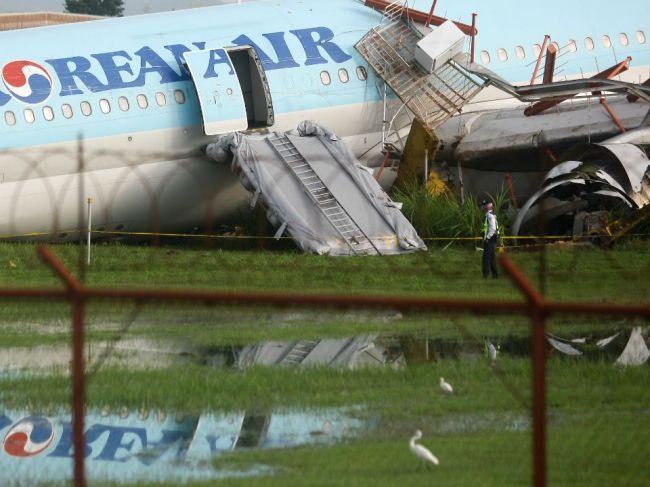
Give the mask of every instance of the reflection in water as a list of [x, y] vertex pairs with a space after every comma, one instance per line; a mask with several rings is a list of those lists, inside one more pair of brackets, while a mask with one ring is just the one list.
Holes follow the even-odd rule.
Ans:
[[[86, 468], [89, 481], [129, 483], [141, 481], [183, 482], [260, 474], [262, 467], [252, 471], [216, 470], [210, 461], [221, 453], [244, 448], [283, 448], [309, 444], [329, 444], [356, 435], [375, 426], [375, 422], [356, 419], [345, 411], [330, 409], [315, 411], [280, 411], [265, 415], [238, 412], [226, 413], [209, 413], [196, 417], [183, 418], [172, 414], [143, 412], [132, 414], [122, 411], [112, 415], [106, 410], [87, 413], [85, 421]], [[71, 480], [73, 473], [73, 453], [71, 424], [69, 415], [40, 416], [24, 411], [6, 410], [0, 414], [0, 437], [3, 441], [0, 456], [0, 468], [7, 480], [3, 485], [32, 485], [39, 482], [61, 482]]]
[[[530, 353], [530, 336], [521, 336], [442, 338], [423, 335], [387, 335], [375, 334], [336, 339], [301, 340], [289, 342], [270, 341], [249, 345], [214, 346], [210, 347], [192, 345], [172, 340], [138, 338], [121, 340], [117, 342], [89, 342], [86, 348], [86, 361], [92, 368], [100, 356], [106, 356], [101, 365], [126, 367], [132, 370], [144, 368], [164, 368], [190, 362], [211, 366], [244, 369], [253, 365], [296, 367], [323, 366], [353, 369], [368, 367], [389, 367], [397, 369], [405, 366], [445, 359], [464, 360], [479, 360], [489, 357], [489, 343], [494, 343], [500, 357], [528, 357]], [[71, 351], [68, 344], [32, 347], [5, 347], [0, 355], [0, 377], [18, 377], [23, 373], [69, 373]], [[547, 336], [547, 353], [558, 353], [586, 359], [611, 359], [613, 363], [621, 354], [631, 338], [629, 329], [620, 328], [612, 330], [600, 330], [597, 336], [562, 338], [551, 334]], [[638, 342], [648, 339], [642, 336]]]

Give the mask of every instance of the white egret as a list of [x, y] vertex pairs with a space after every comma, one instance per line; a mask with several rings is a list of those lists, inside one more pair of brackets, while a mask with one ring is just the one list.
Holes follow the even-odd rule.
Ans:
[[409, 449], [419, 458], [425, 462], [428, 462], [437, 466], [439, 463], [438, 459], [425, 447], [419, 444], [416, 444], [415, 441], [420, 439], [422, 436], [421, 430], [417, 430], [414, 436], [410, 440], [409, 445]]
[[488, 340], [487, 345], [488, 351], [488, 355], [491, 361], [493, 366], [497, 365], [496, 364], [497, 356], [498, 352], [496, 347], [490, 342]]
[[453, 390], [452, 386], [441, 377], [440, 380], [440, 387], [444, 394], [453, 394]]

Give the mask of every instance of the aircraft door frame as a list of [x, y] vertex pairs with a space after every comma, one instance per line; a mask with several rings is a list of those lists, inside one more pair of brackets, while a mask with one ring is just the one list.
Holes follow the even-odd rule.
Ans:
[[226, 49], [220, 48], [186, 52], [183, 56], [194, 85], [196, 89], [203, 121], [205, 135], [214, 135], [244, 130], [248, 129], [248, 122], [245, 103], [239, 79], [236, 71]]

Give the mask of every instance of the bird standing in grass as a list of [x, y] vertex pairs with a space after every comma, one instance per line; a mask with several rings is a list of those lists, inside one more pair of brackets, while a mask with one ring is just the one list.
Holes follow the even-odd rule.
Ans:
[[441, 377], [440, 380], [440, 387], [444, 394], [453, 394], [453, 390], [452, 386]]
[[496, 365], [497, 356], [498, 352], [497, 349], [492, 343], [488, 341], [487, 343], [487, 347], [488, 355], [491, 361], [493, 367], [497, 366]]
[[415, 455], [426, 463], [430, 463], [434, 465], [438, 465], [439, 463], [438, 459], [425, 447], [419, 444], [414, 443], [421, 438], [422, 438], [422, 434], [421, 430], [417, 430], [414, 435], [410, 440], [409, 444], [409, 448]]

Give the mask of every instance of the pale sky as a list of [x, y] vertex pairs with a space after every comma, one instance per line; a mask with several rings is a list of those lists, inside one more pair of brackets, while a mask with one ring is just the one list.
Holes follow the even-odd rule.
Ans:
[[[237, 3], [237, 0], [124, 0], [124, 15], [132, 15], [153, 12], [157, 12], [213, 5], [227, 3]], [[30, 12], [39, 11], [62, 12], [64, 11], [65, 0], [0, 0], [0, 13], [17, 12]]]

